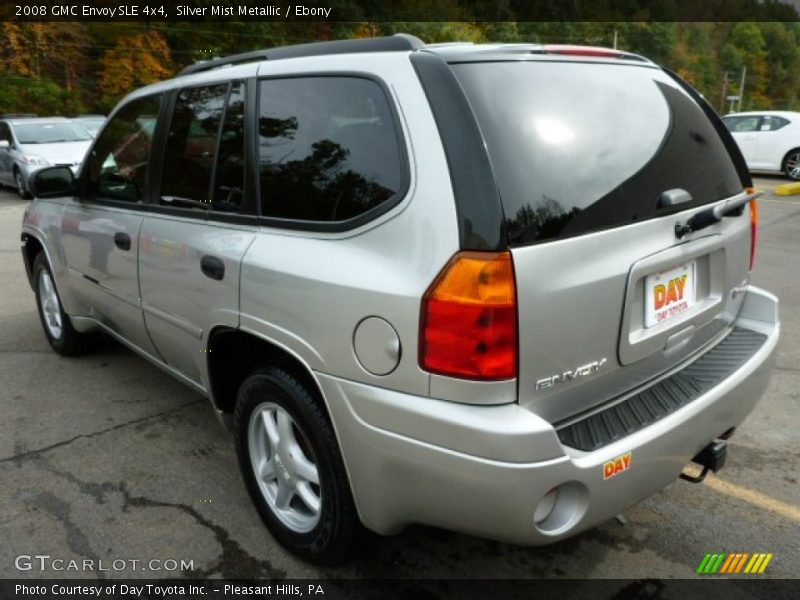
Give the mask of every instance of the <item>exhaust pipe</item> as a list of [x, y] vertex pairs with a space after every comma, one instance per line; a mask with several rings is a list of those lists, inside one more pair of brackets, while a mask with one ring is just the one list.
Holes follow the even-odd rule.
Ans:
[[702, 468], [700, 475], [696, 476], [689, 475], [685, 473], [681, 473], [680, 478], [693, 483], [701, 483], [705, 478], [709, 470], [717, 472], [723, 468], [725, 464], [727, 453], [727, 441], [718, 440], [710, 443], [693, 458], [692, 462], [701, 466]]

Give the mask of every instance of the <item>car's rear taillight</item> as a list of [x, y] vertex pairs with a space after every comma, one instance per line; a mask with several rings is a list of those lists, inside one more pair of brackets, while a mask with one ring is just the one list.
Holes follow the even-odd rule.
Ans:
[[510, 252], [460, 252], [451, 259], [426, 292], [422, 302], [419, 361], [422, 368], [434, 373], [455, 377], [483, 380], [497, 380], [514, 378], [517, 374], [517, 316], [515, 278]]
[[756, 200], [753, 200], [749, 203], [751, 230], [750, 266], [750, 270], [752, 271], [755, 264], [757, 240], [758, 228], [758, 205]]

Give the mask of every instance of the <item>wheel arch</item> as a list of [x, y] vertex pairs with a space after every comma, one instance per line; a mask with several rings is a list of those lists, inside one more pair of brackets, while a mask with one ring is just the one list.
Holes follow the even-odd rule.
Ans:
[[27, 232], [23, 232], [21, 235], [23, 261], [30, 286], [34, 290], [33, 273], [33, 264], [37, 255], [42, 252], [47, 256], [44, 244], [35, 236]]
[[241, 383], [256, 366], [267, 363], [276, 364], [286, 369], [299, 381], [307, 385], [310, 392], [318, 401], [322, 410], [332, 427], [342, 458], [348, 482], [360, 521], [364, 522], [350, 470], [350, 463], [342, 448], [341, 437], [322, 389], [313, 371], [303, 359], [283, 345], [256, 333], [228, 326], [217, 326], [210, 331], [206, 350], [210, 400], [224, 423], [230, 428], [238, 390]]
[[331, 416], [321, 388], [312, 371], [300, 357], [283, 346], [258, 334], [227, 326], [217, 326], [210, 332], [206, 349], [209, 386], [212, 402], [217, 410], [226, 414], [232, 414], [235, 407], [236, 397], [241, 382], [258, 366], [267, 363], [278, 365], [286, 369], [301, 382], [307, 385], [311, 393], [315, 395], [330, 421]]
[[781, 160], [780, 166], [782, 171], [784, 171], [786, 167], [786, 163], [790, 155], [794, 152], [800, 152], [800, 146], [796, 146], [785, 152]]

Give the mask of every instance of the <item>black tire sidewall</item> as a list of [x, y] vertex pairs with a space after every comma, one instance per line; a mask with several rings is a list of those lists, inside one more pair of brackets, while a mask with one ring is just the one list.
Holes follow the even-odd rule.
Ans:
[[24, 186], [24, 178], [18, 170], [14, 170], [14, 182], [17, 189], [18, 194], [22, 199], [26, 199], [30, 196]]
[[[348, 481], [342, 481], [344, 470], [331, 425], [324, 416], [312, 395], [306, 390], [286, 371], [278, 367], [267, 367], [258, 370], [246, 379], [239, 390], [234, 418], [234, 433], [240, 468], [248, 491], [264, 523], [275, 538], [289, 550], [312, 563], [321, 564], [336, 564], [346, 560], [352, 535], [342, 531], [348, 524], [343, 521], [343, 504], [352, 503]], [[285, 526], [274, 514], [264, 498], [253, 471], [249, 449], [249, 426], [252, 412], [264, 402], [272, 402], [284, 408], [291, 416], [313, 448], [319, 473], [322, 505], [319, 523], [308, 533], [298, 533]]]

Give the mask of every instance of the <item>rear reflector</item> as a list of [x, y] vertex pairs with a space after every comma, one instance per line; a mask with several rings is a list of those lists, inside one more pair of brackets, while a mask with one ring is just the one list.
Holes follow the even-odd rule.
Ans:
[[424, 295], [422, 304], [420, 342], [420, 366], [429, 372], [461, 378], [484, 380], [498, 380], [515, 378], [517, 373], [517, 315], [514, 271], [510, 252], [489, 253], [479, 252], [460, 252], [451, 259]]
[[750, 270], [752, 271], [755, 264], [758, 229], [758, 204], [756, 200], [752, 200], [749, 204], [750, 213], [751, 231], [750, 265]]

